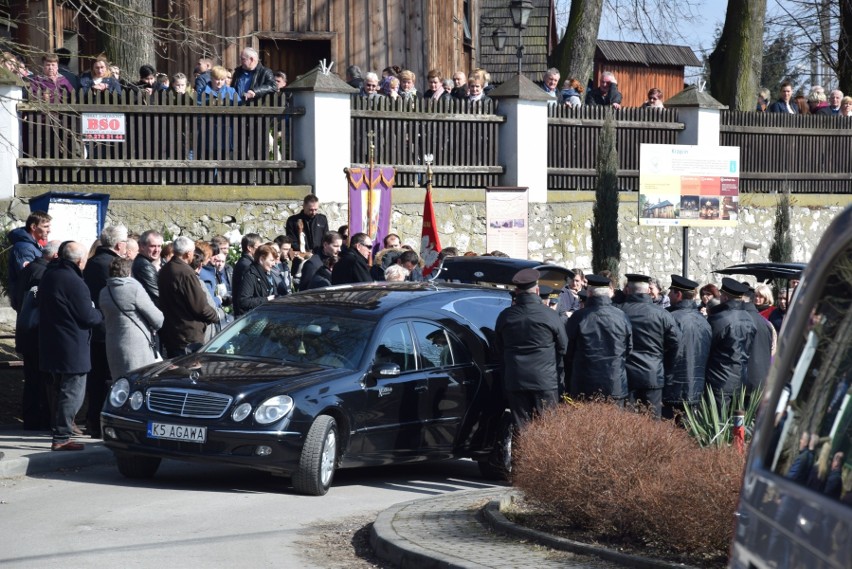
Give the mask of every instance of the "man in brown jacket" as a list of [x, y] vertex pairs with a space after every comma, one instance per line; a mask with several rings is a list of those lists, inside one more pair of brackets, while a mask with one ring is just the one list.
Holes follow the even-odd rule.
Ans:
[[164, 316], [164, 323], [160, 332], [162, 343], [168, 357], [174, 357], [186, 353], [188, 344], [204, 342], [205, 325], [218, 322], [219, 318], [214, 308], [208, 303], [202, 282], [189, 264], [192, 260], [195, 250], [195, 244], [191, 239], [181, 236], [174, 240], [174, 257], [158, 272], [158, 285], [160, 296], [160, 308]]

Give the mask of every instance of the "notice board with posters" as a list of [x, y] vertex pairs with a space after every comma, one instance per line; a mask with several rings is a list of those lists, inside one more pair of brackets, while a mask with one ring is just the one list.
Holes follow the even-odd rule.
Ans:
[[528, 209], [529, 193], [527, 187], [486, 187], [486, 247], [488, 252], [498, 250], [514, 258], [527, 259], [529, 255], [528, 244]]
[[738, 221], [740, 158], [739, 147], [642, 144], [640, 148], [639, 203], [638, 219], [640, 225], [667, 226], [736, 226]]

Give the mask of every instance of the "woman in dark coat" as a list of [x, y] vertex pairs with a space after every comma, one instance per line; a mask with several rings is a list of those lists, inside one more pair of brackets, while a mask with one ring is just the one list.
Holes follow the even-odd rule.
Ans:
[[272, 273], [272, 267], [277, 259], [275, 249], [270, 245], [261, 245], [255, 250], [254, 261], [246, 271], [240, 282], [240, 289], [237, 296], [237, 302], [239, 306], [239, 313], [243, 314], [264, 303], [275, 298], [275, 284]]
[[338, 262], [338, 257], [334, 256], [323, 258], [323, 263], [314, 274], [308, 286], [308, 289], [313, 289], [332, 286], [332, 272], [334, 265]]

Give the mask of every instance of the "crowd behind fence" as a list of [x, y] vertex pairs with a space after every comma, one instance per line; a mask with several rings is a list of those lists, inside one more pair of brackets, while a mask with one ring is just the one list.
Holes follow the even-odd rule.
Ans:
[[[277, 94], [250, 105], [238, 106], [215, 100], [201, 104], [172, 92], [149, 95], [129, 93], [119, 96], [76, 97], [53, 103], [33, 100], [17, 105], [22, 122], [21, 153], [18, 163], [21, 184], [268, 185], [291, 185], [293, 172], [304, 165], [294, 159], [294, 124], [306, 110], [293, 106], [285, 94]], [[504, 168], [499, 155], [500, 127], [507, 119], [495, 113], [497, 102], [372, 99], [353, 95], [351, 102], [351, 164], [369, 164], [371, 141], [374, 146], [373, 163], [397, 168], [396, 188], [420, 186], [425, 169], [424, 154], [433, 156], [434, 186], [465, 189], [498, 185]], [[720, 145], [741, 147], [741, 192], [775, 192], [786, 188], [795, 193], [852, 193], [852, 117], [810, 116], [721, 111]], [[548, 190], [591, 190], [595, 187], [598, 144], [608, 108], [550, 105], [547, 118]], [[620, 184], [623, 190], [639, 190], [639, 147], [642, 143], [675, 144], [684, 126], [676, 109], [628, 108], [614, 111]], [[126, 117], [126, 137], [122, 142], [81, 141], [83, 113], [120, 113]]]

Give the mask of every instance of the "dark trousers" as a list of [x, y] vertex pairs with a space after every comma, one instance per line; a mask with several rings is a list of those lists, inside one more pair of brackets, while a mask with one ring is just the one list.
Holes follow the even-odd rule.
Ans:
[[23, 426], [25, 430], [46, 430], [52, 427], [52, 404], [53, 400], [50, 375], [39, 371], [38, 366], [39, 358], [38, 351], [23, 353], [23, 360], [24, 384], [22, 398], [22, 412]]
[[88, 375], [88, 379], [86, 383], [86, 393], [88, 397], [87, 422], [88, 433], [97, 438], [100, 433], [100, 414], [103, 407], [111, 377], [107, 359], [105, 342], [93, 342], [90, 348], [92, 368]]
[[631, 391], [630, 398], [631, 403], [634, 407], [638, 404], [647, 406], [652, 413], [654, 417], [658, 418], [661, 416], [662, 398], [662, 388], [657, 388], [653, 389], [635, 389]]
[[558, 399], [558, 389], [550, 390], [526, 390], [508, 391], [507, 394], [508, 403], [512, 418], [513, 425], [516, 433], [528, 422], [535, 416], [539, 415], [546, 408], [557, 403]]
[[663, 403], [661, 415], [663, 419], [671, 420], [675, 420], [676, 424], [683, 427], [685, 420], [685, 410], [687, 406], [693, 411], [697, 410], [698, 404], [682, 401], [680, 402], [667, 402]]
[[86, 374], [72, 374], [52, 373], [54, 386], [57, 391], [56, 406], [53, 429], [53, 442], [67, 442], [71, 436], [75, 417], [82, 405], [86, 394]]

